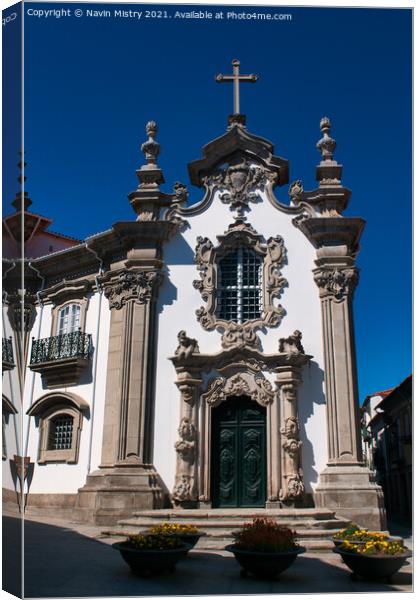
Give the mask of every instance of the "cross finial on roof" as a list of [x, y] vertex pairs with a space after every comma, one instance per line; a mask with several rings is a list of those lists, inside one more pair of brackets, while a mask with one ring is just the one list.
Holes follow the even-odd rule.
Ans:
[[232, 82], [233, 84], [234, 110], [234, 114], [240, 114], [240, 87], [239, 89], [240, 82], [244, 82], [255, 83], [259, 78], [256, 74], [242, 75], [240, 73], [240, 61], [236, 59], [232, 61], [233, 71], [233, 75], [226, 75], [220, 74], [216, 75], [215, 80], [219, 83], [228, 82], [228, 83]]

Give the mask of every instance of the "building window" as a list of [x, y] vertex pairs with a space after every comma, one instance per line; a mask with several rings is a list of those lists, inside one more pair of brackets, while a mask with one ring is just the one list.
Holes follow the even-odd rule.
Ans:
[[77, 331], [80, 327], [81, 317], [81, 308], [80, 304], [68, 304], [59, 310], [58, 317], [58, 323], [57, 334], [60, 335]]
[[241, 324], [249, 320], [261, 318], [263, 309], [262, 294], [262, 258], [249, 248], [241, 247], [228, 254], [219, 261], [218, 286], [217, 294], [219, 318]]
[[88, 413], [89, 407], [87, 403], [77, 395], [69, 392], [61, 392], [59, 393], [49, 393], [37, 400], [28, 411], [27, 415], [36, 417], [39, 425], [39, 441], [38, 464], [43, 464], [55, 462], [77, 463], [78, 459], [81, 433], [83, 421], [83, 413]]
[[59, 415], [50, 420], [48, 450], [70, 450], [72, 446], [73, 430], [73, 425], [74, 419], [71, 415], [65, 414], [59, 414]]

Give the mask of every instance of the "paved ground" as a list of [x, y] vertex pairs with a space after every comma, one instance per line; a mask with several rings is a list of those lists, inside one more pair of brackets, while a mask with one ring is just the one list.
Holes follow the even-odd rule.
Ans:
[[[299, 556], [294, 564], [276, 581], [263, 581], [250, 576], [246, 579], [240, 578], [240, 570], [232, 554], [219, 551], [191, 551], [187, 558], [179, 562], [174, 573], [151, 578], [136, 578], [111, 545], [116, 539], [100, 538], [100, 528], [86, 525], [69, 524], [72, 528], [53, 518], [25, 519], [24, 533], [25, 539], [25, 597], [148, 596], [239, 594], [295, 593], [412, 592], [412, 558], [393, 579], [391, 584], [354, 580], [338, 555], [331, 553], [326, 554], [308, 553]], [[3, 519], [3, 536], [5, 544], [3, 555], [3, 589], [18, 596], [19, 557], [20, 519], [6, 515]]]

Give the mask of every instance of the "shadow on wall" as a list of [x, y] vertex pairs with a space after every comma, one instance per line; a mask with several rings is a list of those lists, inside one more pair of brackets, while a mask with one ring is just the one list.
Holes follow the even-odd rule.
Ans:
[[[306, 425], [309, 419], [314, 413], [314, 404], [325, 405], [326, 401], [323, 390], [324, 372], [316, 362], [311, 361], [304, 369], [302, 375], [302, 384], [298, 391], [298, 407], [300, 426], [300, 438], [303, 443], [302, 450], [302, 458], [304, 478], [304, 482], [308, 490], [313, 488], [313, 484], [317, 484], [318, 474], [315, 468], [315, 461], [312, 441], [307, 436]], [[326, 427], [326, 419], [322, 419], [321, 423], [317, 425], [319, 436], [324, 444], [327, 444], [327, 439], [326, 430], [322, 434], [320, 428]], [[325, 447], [324, 455], [327, 457], [327, 448]]]

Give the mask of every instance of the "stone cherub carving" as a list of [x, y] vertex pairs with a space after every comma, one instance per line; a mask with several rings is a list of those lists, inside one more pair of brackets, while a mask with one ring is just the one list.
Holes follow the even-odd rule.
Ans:
[[182, 456], [183, 460], [191, 464], [194, 462], [195, 448], [196, 429], [193, 423], [186, 417], [182, 417], [179, 428], [178, 433], [181, 439], [175, 443], [175, 448], [178, 453]]
[[198, 343], [196, 339], [189, 338], [184, 330], [181, 330], [178, 335], [178, 340], [179, 344], [174, 354], [180, 358], [189, 358], [191, 354], [195, 353], [199, 353], [199, 348]]

